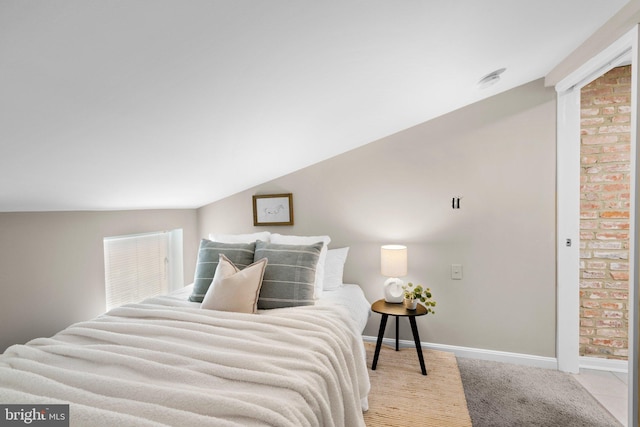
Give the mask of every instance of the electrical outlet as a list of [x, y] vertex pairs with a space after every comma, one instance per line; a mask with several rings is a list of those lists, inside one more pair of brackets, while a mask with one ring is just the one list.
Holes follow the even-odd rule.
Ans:
[[462, 269], [462, 265], [460, 264], [452, 264], [451, 267], [451, 279], [458, 280], [462, 280], [463, 276]]

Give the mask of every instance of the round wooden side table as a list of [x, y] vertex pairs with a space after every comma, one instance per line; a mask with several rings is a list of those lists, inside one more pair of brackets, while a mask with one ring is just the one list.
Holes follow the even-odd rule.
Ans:
[[427, 314], [427, 310], [423, 305], [418, 304], [416, 310], [408, 310], [401, 304], [385, 302], [384, 298], [373, 303], [371, 307], [372, 311], [382, 315], [372, 366], [372, 370], [376, 369], [378, 359], [383, 338], [388, 318], [388, 316], [395, 316], [396, 320], [395, 330], [396, 334], [396, 351], [399, 351], [398, 341], [399, 343], [398, 330], [398, 317], [408, 317], [411, 327], [420, 364], [422, 375], [427, 375], [415, 317]]

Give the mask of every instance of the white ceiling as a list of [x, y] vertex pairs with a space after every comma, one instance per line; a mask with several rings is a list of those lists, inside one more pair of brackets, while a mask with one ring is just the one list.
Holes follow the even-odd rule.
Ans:
[[[0, 0], [0, 211], [83, 210], [198, 207], [407, 128], [502, 91], [542, 77], [623, 6], [627, 0], [482, 0], [437, 1], [433, 0], [76, 0], [37, 1]], [[482, 76], [506, 66], [501, 83], [481, 91], [475, 85]]]

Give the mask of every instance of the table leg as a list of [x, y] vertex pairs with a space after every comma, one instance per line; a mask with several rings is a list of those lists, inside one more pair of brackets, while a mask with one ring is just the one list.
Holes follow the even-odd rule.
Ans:
[[415, 344], [420, 364], [422, 375], [427, 375], [427, 372], [425, 366], [419, 335], [415, 318], [414, 316], [409, 316]]
[[382, 314], [382, 318], [380, 324], [379, 332], [375, 350], [374, 357], [372, 365], [372, 370], [376, 369], [378, 359], [385, 330], [388, 317], [386, 314]]
[[399, 316], [395, 316], [395, 335], [396, 339], [395, 342], [396, 346], [395, 350], [398, 351], [399, 351], [399, 328], [398, 324], [399, 320]]

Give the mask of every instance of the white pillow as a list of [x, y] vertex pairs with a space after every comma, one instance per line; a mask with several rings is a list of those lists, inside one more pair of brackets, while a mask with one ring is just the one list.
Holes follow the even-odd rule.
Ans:
[[273, 233], [270, 237], [270, 242], [278, 244], [308, 245], [319, 242], [323, 242], [324, 244], [321, 250], [316, 269], [316, 273], [314, 287], [314, 297], [315, 299], [319, 298], [323, 289], [325, 262], [327, 254], [328, 246], [331, 240], [330, 236], [302, 236], [284, 235]]
[[254, 242], [258, 240], [269, 242], [271, 232], [265, 231], [263, 232], [259, 232], [247, 234], [209, 234], [209, 240], [222, 243], [250, 243]]
[[343, 286], [343, 279], [344, 265], [349, 251], [349, 247], [334, 249], [328, 250], [325, 262], [325, 267], [323, 287], [324, 291], [334, 290]]
[[256, 313], [257, 309], [257, 303], [267, 262], [266, 258], [260, 260], [248, 266], [241, 271], [223, 254], [219, 254], [219, 262], [215, 272], [213, 280], [202, 301], [201, 308], [205, 309], [246, 313]]

